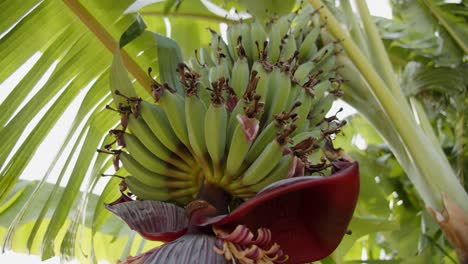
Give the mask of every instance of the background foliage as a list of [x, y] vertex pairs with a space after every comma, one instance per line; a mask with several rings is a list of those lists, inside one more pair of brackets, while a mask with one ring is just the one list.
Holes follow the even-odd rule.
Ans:
[[[241, 19], [250, 20], [247, 10], [261, 19], [276, 11], [285, 12], [297, 8], [295, 1], [170, 0], [166, 1], [54, 0], [6, 0], [0, 3], [0, 43], [0, 82], [4, 82], [32, 56], [38, 58], [17, 84], [1, 91], [0, 120], [0, 234], [4, 248], [41, 255], [44, 260], [58, 254], [65, 259], [97, 260], [104, 259], [114, 262], [123, 256], [136, 254], [155, 245], [144, 241], [100, 206], [118, 197], [118, 179], [99, 177], [111, 167], [108, 157], [96, 154], [95, 150], [108, 142], [107, 130], [118, 123], [115, 115], [103, 108], [110, 102], [109, 85], [109, 69], [113, 52], [118, 47], [120, 36], [137, 19], [143, 19], [148, 30], [124, 47], [124, 52], [128, 59], [127, 67], [136, 80], [137, 89], [144, 95], [142, 77], [149, 66], [157, 71], [164, 66], [164, 51], [162, 45], [150, 31], [169, 36], [178, 42], [185, 58], [191, 56], [196, 48], [210, 42], [208, 27], [220, 31], [220, 23], [235, 23]], [[437, 0], [395, 1], [391, 2], [394, 17], [390, 19], [374, 17], [406, 98], [426, 126], [433, 144], [440, 144], [466, 190], [467, 186], [466, 111], [468, 30], [467, 26], [468, 4], [464, 2], [455, 4]], [[332, 256], [321, 262], [325, 263], [360, 262], [364, 255], [371, 263], [456, 263], [454, 250], [447, 244], [438, 227], [428, 215], [417, 192], [386, 143], [360, 114], [348, 117], [348, 123], [337, 143], [361, 164], [361, 193], [357, 210], [351, 224], [353, 235], [347, 236]], [[20, 177], [49, 133], [57, 128], [66, 130], [67, 136], [56, 153], [47, 153], [50, 162], [48, 171], [33, 176], [36, 180]], [[327, 1], [328, 5], [353, 31], [352, 10], [348, 1], [340, 1], [339, 8], [334, 1]], [[75, 113], [73, 120], [66, 120], [67, 128], [58, 122], [65, 111]]]

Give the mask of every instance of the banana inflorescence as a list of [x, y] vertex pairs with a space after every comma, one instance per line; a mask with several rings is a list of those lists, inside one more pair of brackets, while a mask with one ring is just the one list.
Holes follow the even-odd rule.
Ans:
[[117, 147], [109, 146], [108, 153], [114, 155], [116, 168], [121, 163], [130, 175], [124, 181], [131, 193], [140, 199], [150, 199], [183, 203], [195, 199], [201, 185], [207, 183], [216, 185], [238, 199], [249, 198], [264, 187], [278, 180], [299, 175], [326, 174], [332, 160], [340, 158], [340, 151], [332, 146], [332, 139], [344, 124], [334, 116], [326, 117], [334, 100], [342, 95], [340, 88], [342, 81], [336, 73], [335, 56], [339, 50], [339, 43], [335, 41], [324, 41], [322, 37], [324, 25], [320, 24], [314, 10], [307, 6], [295, 13], [275, 19], [264, 25], [254, 20], [250, 24], [242, 21], [229, 27], [227, 31], [227, 42], [216, 32], [210, 29], [212, 39], [209, 47], [199, 49], [195, 57], [174, 69], [179, 75], [185, 93], [179, 93], [167, 83], [160, 83], [153, 78], [152, 91], [154, 102], [147, 102], [135, 96], [135, 91], [113, 90], [114, 100], [122, 117], [121, 128], [110, 131], [116, 137]]

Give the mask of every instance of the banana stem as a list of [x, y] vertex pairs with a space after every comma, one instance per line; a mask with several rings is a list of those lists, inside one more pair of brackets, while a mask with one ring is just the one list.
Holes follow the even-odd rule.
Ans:
[[[416, 97], [412, 96], [409, 99], [415, 118], [433, 145], [440, 145], [439, 140], [438, 140], [436, 135], [433, 130], [429, 120], [423, 107], [421, 103]], [[446, 155], [442, 152], [442, 148], [436, 148], [436, 149], [441, 152], [442, 155]]]
[[386, 83], [390, 87], [393, 94], [396, 98], [397, 102], [401, 103], [403, 107], [409, 107], [395, 77], [390, 60], [380, 37], [380, 35], [367, 6], [364, 0], [356, 0], [356, 1], [360, 16], [362, 20], [364, 28], [367, 34], [368, 44], [373, 51], [375, 51], [371, 53], [376, 57], [373, 58], [375, 61], [374, 65], [378, 65], [378, 66], [381, 71], [379, 72]]
[[392, 124], [397, 130], [409, 155], [424, 178], [425, 184], [414, 183], [419, 192], [429, 194], [422, 196], [426, 205], [440, 210], [443, 208], [442, 201], [442, 193], [447, 193], [461, 206], [468, 211], [468, 196], [458, 181], [449, 163], [444, 155], [440, 155], [440, 151], [433, 150], [439, 146], [432, 146], [426, 136], [416, 124], [408, 107], [401, 107], [401, 105], [393, 95], [390, 90], [375, 70], [372, 65], [365, 57], [353, 41], [343, 29], [337, 20], [324, 4], [319, 0], [309, 0], [313, 7], [320, 10], [319, 14], [323, 20], [327, 21], [329, 31], [338, 39], [342, 40], [341, 44], [345, 50], [348, 56], [358, 69], [369, 85], [371, 91], [376, 97], [388, 116]]
[[465, 113], [463, 111], [459, 114], [457, 123], [455, 128], [455, 132], [456, 144], [455, 149], [458, 153], [457, 158], [457, 167], [458, 169], [457, 174], [460, 182], [462, 186], [465, 186], [465, 161], [466, 163], [465, 156], [465, 151], [466, 146], [464, 142], [465, 133], [466, 133]]
[[[111, 35], [102, 24], [100, 24], [80, 2], [76, 0], [63, 0], [64, 2], [69, 8], [96, 36], [111, 53], [114, 54], [118, 48], [118, 43]], [[122, 59], [125, 65], [128, 70], [145, 89], [151, 94], [151, 81], [148, 77], [146, 72], [131, 58], [125, 50], [121, 50]]]
[[349, 19], [350, 27], [350, 34], [358, 46], [363, 52], [365, 56], [369, 58], [370, 57], [368, 43], [366, 42], [367, 36], [365, 32], [364, 33], [358, 23], [356, 14], [353, 11], [350, 2], [350, 0], [342, 0], [340, 2], [344, 11], [346, 15]]

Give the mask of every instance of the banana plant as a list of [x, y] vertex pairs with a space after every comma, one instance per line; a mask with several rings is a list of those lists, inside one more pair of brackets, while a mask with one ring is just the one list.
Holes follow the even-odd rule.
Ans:
[[[466, 261], [466, 243], [467, 239], [465, 229], [467, 221], [468, 196], [462, 184], [449, 163], [445, 154], [436, 140], [432, 129], [420, 105], [414, 99], [407, 101], [402, 89], [398, 82], [398, 76], [393, 70], [393, 66], [381, 40], [378, 31], [366, 6], [364, 1], [356, 1], [358, 16], [354, 13], [348, 1], [340, 1], [347, 13], [347, 25], [352, 25], [348, 29], [351, 34], [343, 30], [339, 21], [321, 1], [310, 0], [310, 3], [316, 8], [324, 8], [320, 15], [326, 21], [331, 33], [334, 37], [342, 40], [341, 44], [346, 52], [347, 56], [341, 56], [338, 60], [345, 66], [337, 72], [350, 81], [346, 84], [347, 101], [369, 120], [386, 141], [414, 184], [429, 211], [442, 229], [446, 237], [456, 249], [461, 262]], [[454, 21], [452, 16], [434, 3], [429, 1], [418, 1], [418, 3], [405, 3], [410, 6], [420, 5], [431, 10], [433, 14], [443, 25], [442, 32], [448, 31], [452, 38], [459, 46], [452, 53], [460, 49], [466, 53], [466, 43], [463, 39], [467, 28]], [[452, 56], [452, 63], [460, 63], [462, 59]], [[442, 57], [444, 63], [448, 63], [446, 58]], [[361, 40], [368, 38], [367, 43]]]

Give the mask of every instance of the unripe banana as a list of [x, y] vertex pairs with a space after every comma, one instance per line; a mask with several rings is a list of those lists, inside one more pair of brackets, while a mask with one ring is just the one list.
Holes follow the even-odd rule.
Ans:
[[202, 65], [205, 65], [209, 67], [213, 67], [215, 65], [216, 59], [214, 62], [211, 58], [211, 56], [209, 52], [204, 48], [200, 48], [199, 53], [199, 58]]
[[161, 186], [156, 188], [145, 184], [137, 179], [136, 177], [130, 176], [125, 177], [125, 183], [130, 191], [139, 198], [145, 200], [167, 201], [172, 198], [167, 188]]
[[277, 164], [281, 159], [283, 155], [284, 147], [276, 140], [271, 141], [258, 157], [249, 167], [244, 173], [241, 179], [242, 185], [251, 185], [255, 184], [259, 182], [267, 176], [274, 168], [271, 164]]
[[203, 158], [207, 153], [207, 149], [205, 141], [204, 125], [205, 119], [206, 107], [204, 103], [195, 95], [191, 96], [187, 96], [185, 100], [185, 114], [187, 125], [189, 141], [194, 153], [199, 157]]
[[193, 199], [196, 192], [196, 188], [185, 188], [180, 190], [167, 188], [163, 187], [157, 188], [146, 185], [133, 176], [127, 176], [124, 181], [130, 191], [140, 199], [145, 200], [169, 201], [173, 201], [177, 203], [181, 203], [183, 204]]
[[307, 34], [301, 45], [299, 49], [299, 60], [300, 62], [304, 62], [310, 60], [317, 51], [316, 41], [319, 35], [321, 27], [315, 26], [317, 27], [313, 27], [311, 31]]
[[122, 106], [128, 106], [128, 103], [124, 97], [118, 95], [117, 91], [130, 97], [137, 97], [136, 92], [129, 78], [119, 50], [114, 57], [112, 64], [110, 68], [110, 74], [114, 77], [110, 79], [110, 87], [112, 96], [117, 108], [119, 108]]
[[324, 79], [326, 80], [329, 78], [323, 78], [322, 75], [324, 75], [323, 73], [330, 73], [336, 66], [336, 56], [332, 54], [331, 56], [327, 56], [326, 58], [320, 61], [321, 62], [317, 64], [315, 68], [316, 71], [320, 71], [322, 73], [321, 75], [322, 78], [320, 79]]
[[299, 67], [295, 70], [292, 79], [296, 81], [295, 82], [292, 86], [288, 100], [287, 107], [290, 107], [298, 101], [299, 101], [303, 100], [300, 98], [304, 89], [302, 87], [306, 82], [311, 70], [314, 68], [314, 63], [310, 61], [297, 66]]
[[210, 84], [211, 84], [218, 81], [220, 78], [224, 77], [225, 79], [229, 79], [230, 73], [229, 74], [229, 69], [227, 65], [226, 58], [221, 58], [218, 64], [217, 64], [209, 70], [209, 80]]
[[272, 63], [276, 63], [278, 60], [280, 56], [281, 44], [282, 36], [277, 26], [273, 25], [270, 30], [269, 35], [269, 40], [267, 48], [268, 50], [268, 58]]
[[291, 13], [281, 17], [276, 21], [273, 23], [272, 27], [276, 27], [277, 28], [280, 35], [282, 37], [286, 35], [290, 29], [291, 23], [294, 17], [294, 14]]
[[312, 103], [313, 103], [314, 98], [310, 94], [305, 91], [302, 91], [298, 99], [297, 100], [301, 102], [301, 104], [297, 109], [296, 113], [297, 113], [299, 118], [297, 120], [295, 124], [297, 125], [297, 129], [293, 132], [293, 135], [301, 132], [305, 129], [309, 129], [309, 119], [307, 118], [310, 111], [313, 105]]
[[315, 138], [319, 138], [321, 137], [321, 133], [320, 129], [314, 129], [306, 131], [299, 133], [295, 134], [292, 139], [293, 143], [297, 143], [302, 141], [307, 138], [311, 137]]
[[186, 125], [185, 112], [185, 107], [184, 98], [178, 94], [169, 92], [171, 91], [165, 90], [160, 99], [157, 103], [161, 106], [165, 113], [169, 117], [169, 122], [174, 132], [181, 142], [186, 146], [190, 148], [187, 129]]
[[190, 187], [191, 183], [187, 181], [174, 181], [167, 177], [150, 171], [142, 165], [126, 152], [121, 152], [119, 157], [126, 170], [129, 174], [133, 176], [146, 185], [153, 187], [168, 187], [181, 188]]
[[239, 24], [234, 24], [229, 27], [228, 28], [226, 34], [227, 34], [228, 48], [230, 54], [232, 59], [235, 61], [239, 58], [237, 48], [238, 40], [241, 35], [241, 24], [237, 23]]
[[250, 64], [253, 62], [254, 50], [256, 50], [256, 48], [251, 36], [251, 26], [246, 23], [241, 23], [240, 25], [241, 39], [242, 48], [244, 49]]
[[227, 111], [224, 104], [214, 104], [214, 103], [209, 106], [205, 116], [204, 126], [206, 147], [213, 163], [216, 168], [219, 169], [223, 158], [226, 145], [226, 140], [227, 118]]
[[276, 124], [274, 120], [273, 122], [271, 122], [264, 128], [262, 130], [253, 143], [247, 154], [245, 158], [246, 162], [249, 164], [253, 163], [258, 156], [260, 155], [267, 145], [275, 139], [277, 133], [278, 127], [277, 129]]
[[[138, 162], [145, 168], [152, 172], [173, 178], [183, 180], [189, 179], [189, 175], [176, 169], [157, 157], [152, 153], [140, 142], [136, 136], [129, 134], [125, 134], [125, 147], [130, 154], [134, 157], [138, 157]], [[127, 156], [125, 152], [122, 156]]]
[[295, 53], [297, 50], [296, 40], [295, 40], [293, 35], [289, 35], [289, 36], [285, 38], [282, 40], [283, 42], [281, 46], [280, 56], [280, 60], [285, 61], [293, 57]]
[[311, 6], [309, 5], [305, 5], [304, 7], [303, 5], [301, 12], [300, 12], [294, 17], [292, 21], [292, 25], [294, 25], [294, 27], [292, 27], [293, 34], [294, 34], [296, 39], [299, 39], [300, 35], [307, 34], [307, 31], [309, 27], [308, 25], [310, 24], [311, 20], [311, 16], [313, 16], [313, 10]]
[[[156, 156], [162, 160], [171, 164], [184, 170], [190, 170], [190, 166], [194, 161], [185, 161], [185, 162], [180, 160], [158, 140], [144, 121], [144, 120], [140, 118], [136, 118], [132, 115], [129, 115], [128, 122], [128, 127], [133, 134], [141, 141], [143, 145], [147, 148]], [[126, 133], [123, 136], [125, 142]], [[186, 162], [189, 162], [188, 165]]]
[[231, 59], [228, 46], [217, 32], [211, 29], [209, 29], [209, 30], [211, 34], [211, 40], [210, 44], [211, 50], [211, 57], [212, 61], [217, 62], [218, 60], [222, 53], [222, 55], [227, 57], [230, 63]]
[[264, 28], [261, 24], [257, 19], [254, 19], [251, 24], [251, 33], [253, 56], [252, 58], [255, 62], [255, 60], [260, 59], [260, 55], [259, 51], [260, 48], [267, 39], [267, 35]]
[[313, 62], [309, 61], [307, 62], [302, 64], [298, 66], [298, 67], [294, 73], [294, 77], [300, 85], [302, 85], [306, 82], [307, 78], [315, 66]]
[[194, 70], [199, 73], [200, 77], [199, 82], [197, 85], [197, 94], [199, 98], [203, 101], [205, 105], [209, 105], [211, 101], [211, 96], [209, 90], [206, 88], [210, 87], [209, 73], [209, 69], [207, 67], [203, 67], [203, 68], [199, 70]]
[[278, 163], [268, 175], [263, 179], [259, 182], [253, 185], [246, 187], [245, 190], [240, 189], [239, 191], [244, 192], [244, 191], [256, 193], [265, 187], [277, 181], [284, 179], [288, 177], [288, 173], [291, 165], [292, 159], [295, 157], [292, 155], [286, 155], [282, 157]]
[[266, 90], [264, 96], [262, 97], [265, 103], [265, 114], [263, 117], [262, 124], [269, 123], [268, 120], [272, 120], [273, 117], [272, 112], [270, 109], [272, 108], [274, 103], [274, 99], [281, 88], [280, 83], [281, 75], [281, 71], [278, 67], [274, 67], [271, 73], [268, 74], [268, 78], [266, 86]]
[[194, 57], [190, 57], [188, 63], [191, 69], [195, 70], [196, 72], [200, 72], [204, 69], [208, 69], [203, 65], [202, 65], [198, 58]]
[[320, 48], [320, 50], [312, 57], [312, 61], [313, 61], [317, 64], [318, 64], [326, 60], [326, 59], [334, 54], [336, 48], [336, 44], [335, 42], [331, 42]]
[[[246, 155], [251, 145], [253, 140], [249, 134], [246, 134], [250, 132], [245, 131], [245, 126], [248, 121], [244, 121], [241, 119], [248, 119], [252, 123], [256, 123], [258, 128], [258, 121], [254, 118], [249, 118], [245, 116], [237, 115], [238, 122], [233, 135], [231, 143], [229, 149], [229, 153], [227, 157], [225, 174], [228, 179], [232, 179], [233, 176], [237, 175], [240, 169]], [[248, 129], [253, 129], [252, 127]]]
[[269, 74], [264, 68], [260, 61], [255, 61], [252, 67], [252, 73], [253, 71], [257, 72], [258, 80], [258, 82], [256, 88], [256, 94], [260, 95], [262, 100], [265, 101], [268, 81]]
[[226, 138], [227, 147], [229, 147], [233, 135], [235, 130], [238, 123], [237, 115], [245, 113], [244, 108], [247, 106], [244, 100], [240, 100], [237, 104], [236, 106], [233, 110], [228, 116], [228, 124]]
[[312, 101], [314, 104], [325, 95], [326, 92], [332, 89], [332, 83], [328, 80], [324, 80], [326, 81], [321, 81], [317, 84], [313, 86], [314, 98], [314, 100]]
[[[291, 89], [291, 82], [290, 78], [288, 74], [284, 72], [274, 70], [271, 76], [276, 78], [269, 79], [268, 88], [270, 90], [267, 94], [267, 99], [266, 103], [270, 103], [266, 117], [266, 124], [272, 121], [275, 115], [280, 113], [286, 108], [288, 101], [289, 96]], [[272, 81], [276, 82], [276, 85], [274, 86], [273, 85]], [[270, 102], [270, 96], [273, 97]], [[274, 87], [273, 89], [269, 87]]]
[[250, 74], [248, 62], [246, 57], [240, 57], [239, 59], [235, 61], [232, 69], [231, 80], [230, 78], [231, 85], [235, 92], [238, 98], [240, 98], [244, 93], [246, 88], [249, 81], [249, 76]]
[[140, 114], [143, 119], [150, 129], [165, 147], [173, 152], [179, 156], [184, 160], [191, 160], [191, 157], [187, 155], [186, 149], [182, 142], [181, 143], [173, 130], [164, 110], [161, 106], [152, 104], [145, 101], [141, 101], [140, 106]]
[[309, 113], [308, 118], [310, 121], [310, 127], [314, 127], [320, 123], [331, 108], [333, 103], [335, 99], [335, 97], [333, 94], [329, 94], [324, 97], [323, 97], [317, 102]]

